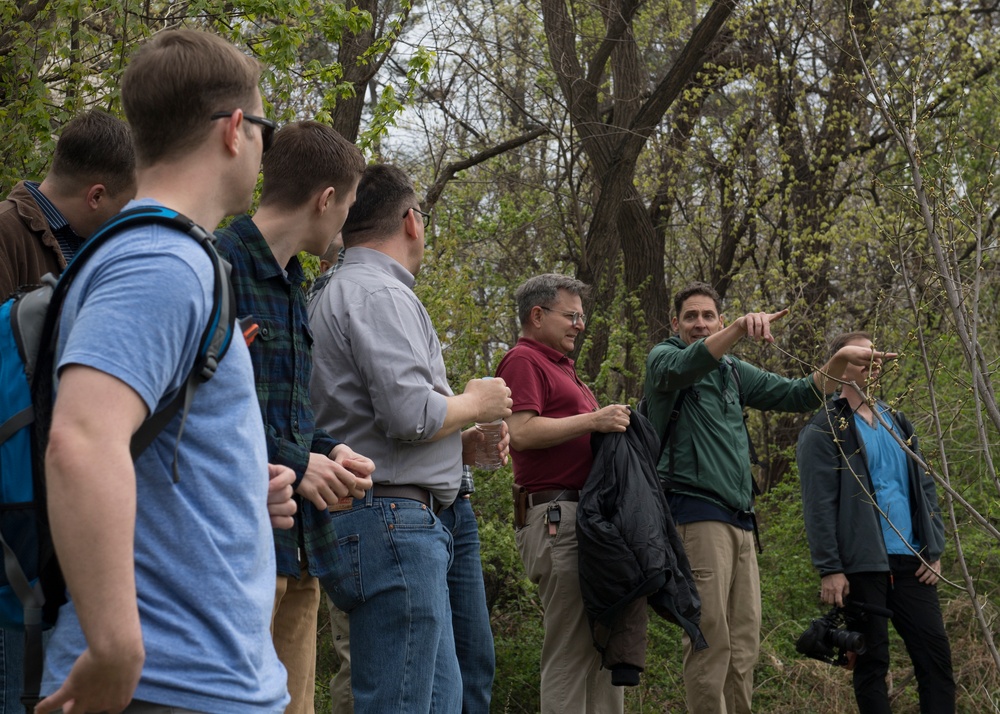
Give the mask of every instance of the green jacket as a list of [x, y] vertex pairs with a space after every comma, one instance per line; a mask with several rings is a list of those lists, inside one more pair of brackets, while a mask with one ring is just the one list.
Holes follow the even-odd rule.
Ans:
[[[752, 477], [747, 436], [743, 421], [743, 406], [764, 410], [804, 412], [817, 409], [824, 401], [811, 376], [797, 379], [786, 378], [760, 369], [728, 355], [721, 361], [714, 358], [701, 339], [688, 346], [678, 337], [672, 337], [653, 348], [648, 357], [644, 390], [650, 418], [658, 433], [663, 434], [678, 394], [683, 388], [692, 387], [682, 406], [670, 445], [665, 448], [658, 465], [658, 471], [668, 492], [688, 495], [737, 511], [750, 511], [752, 507]], [[669, 473], [671, 448], [674, 452], [673, 473]], [[739, 386], [733, 374], [734, 369], [739, 371]], [[745, 402], [740, 404], [740, 384]]]

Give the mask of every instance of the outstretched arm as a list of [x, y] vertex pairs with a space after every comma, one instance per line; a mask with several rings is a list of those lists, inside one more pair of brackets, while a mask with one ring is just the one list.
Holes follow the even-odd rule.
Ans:
[[744, 337], [756, 341], [771, 342], [775, 341], [770, 329], [771, 324], [788, 314], [788, 308], [775, 313], [749, 313], [737, 319], [731, 324], [706, 338], [705, 345], [713, 356], [718, 360], [728, 353], [737, 342]]
[[881, 352], [865, 346], [849, 344], [838, 350], [823, 367], [813, 373], [812, 377], [817, 387], [821, 393], [830, 394], [838, 390], [843, 383], [843, 376], [848, 366], [853, 365], [865, 367], [880, 367], [884, 360], [897, 358], [898, 353]]

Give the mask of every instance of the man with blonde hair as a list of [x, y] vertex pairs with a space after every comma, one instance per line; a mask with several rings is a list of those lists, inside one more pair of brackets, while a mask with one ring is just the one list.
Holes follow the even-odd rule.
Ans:
[[805, 527], [813, 563], [821, 578], [821, 599], [827, 604], [847, 609], [846, 627], [865, 636], [866, 651], [855, 655], [853, 673], [855, 695], [860, 714], [891, 714], [886, 677], [889, 667], [888, 619], [881, 615], [867, 613], [858, 603], [892, 611], [891, 622], [902, 638], [914, 667], [922, 714], [949, 714], [955, 711], [955, 685], [948, 637], [944, 627], [937, 589], [945, 541], [944, 526], [933, 477], [900, 444], [904, 442], [915, 455], [920, 453], [913, 423], [871, 394], [882, 367], [882, 353], [875, 351], [870, 333], [854, 332], [839, 335], [832, 343], [833, 354], [851, 345], [870, 354], [868, 363], [851, 365], [842, 377], [846, 383], [799, 434], [797, 452]]
[[[237, 334], [213, 377], [194, 392], [181, 438], [179, 412], [133, 463], [130, 440], [147, 416], [168, 404], [185, 384], [214, 305], [215, 271], [207, 251], [186, 233], [164, 224], [135, 227], [103, 245], [81, 269], [64, 303], [56, 359], [59, 379], [46, 458], [48, 506], [53, 539], [71, 599], [62, 607], [47, 650], [39, 714], [56, 711], [161, 714], [179, 712], [234, 714], [283, 712], [288, 701], [284, 672], [268, 636], [276, 572], [270, 520], [288, 515], [270, 509], [286, 504], [294, 474], [281, 467], [268, 468], [265, 439], [247, 344]], [[210, 233], [224, 217], [248, 209], [262, 158], [275, 126], [262, 115], [259, 64], [216, 35], [189, 30], [163, 31], [146, 42], [128, 65], [121, 83], [122, 102], [133, 132], [138, 168], [137, 205], [174, 209]]]

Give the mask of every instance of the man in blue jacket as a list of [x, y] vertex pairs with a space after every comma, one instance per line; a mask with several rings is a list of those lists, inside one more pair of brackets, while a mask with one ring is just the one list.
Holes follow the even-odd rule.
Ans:
[[[827, 403], [800, 434], [797, 449], [806, 529], [813, 563], [822, 577], [821, 598], [828, 604], [840, 607], [853, 601], [892, 609], [892, 623], [903, 639], [915, 668], [922, 713], [948, 714], [955, 711], [955, 691], [949, 642], [944, 629], [936, 587], [944, 543], [944, 527], [933, 480], [899, 442], [905, 442], [915, 455], [919, 452], [912, 424], [900, 413], [892, 413], [884, 402], [869, 399], [866, 392], [879, 373], [881, 362], [868, 333], [856, 332], [840, 335], [833, 343], [834, 351], [854, 344], [872, 352], [871, 366], [851, 365], [844, 374], [845, 385], [839, 395]], [[864, 635], [868, 651], [857, 656], [854, 671], [855, 694], [861, 714], [890, 712], [885, 678], [889, 665], [888, 627], [885, 617], [848, 615], [847, 627]]]

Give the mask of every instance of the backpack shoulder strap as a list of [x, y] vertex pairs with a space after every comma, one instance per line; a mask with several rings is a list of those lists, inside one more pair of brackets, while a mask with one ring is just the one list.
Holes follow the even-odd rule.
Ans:
[[[81, 247], [55, 285], [42, 329], [36, 374], [33, 384], [33, 400], [51, 395], [55, 347], [62, 304], [69, 289], [81, 268], [98, 249], [111, 238], [125, 230], [151, 224], [164, 225], [189, 235], [203, 247], [212, 262], [214, 274], [213, 308], [200, 340], [195, 361], [182, 388], [166, 407], [150, 416], [133, 436], [130, 449], [133, 459], [137, 458], [151, 443], [178, 411], [183, 411], [174, 454], [173, 469], [174, 482], [179, 480], [177, 464], [179, 444], [195, 387], [211, 378], [229, 347], [233, 336], [235, 315], [235, 300], [230, 279], [230, 265], [216, 252], [214, 236], [190, 219], [174, 210], [157, 206], [146, 206], [123, 211], [108, 221]], [[39, 427], [47, 434], [47, 423]]]
[[662, 458], [663, 453], [669, 443], [671, 448], [668, 472], [668, 477], [672, 476], [674, 464], [674, 453], [673, 444], [676, 427], [684, 402], [691, 391], [693, 387], [688, 387], [679, 391], [674, 403], [666, 425], [660, 441], [660, 450], [657, 459], [657, 465]]
[[[747, 415], [745, 411], [746, 405], [746, 396], [743, 388], [741, 374], [735, 362], [727, 354], [723, 360], [729, 365], [734, 383], [738, 389], [740, 407], [743, 412], [743, 421], [747, 436], [747, 440], [750, 462], [753, 466], [759, 466], [761, 463], [751, 436], [747, 423]], [[754, 496], [760, 495], [760, 491], [755, 479], [752, 482]]]

